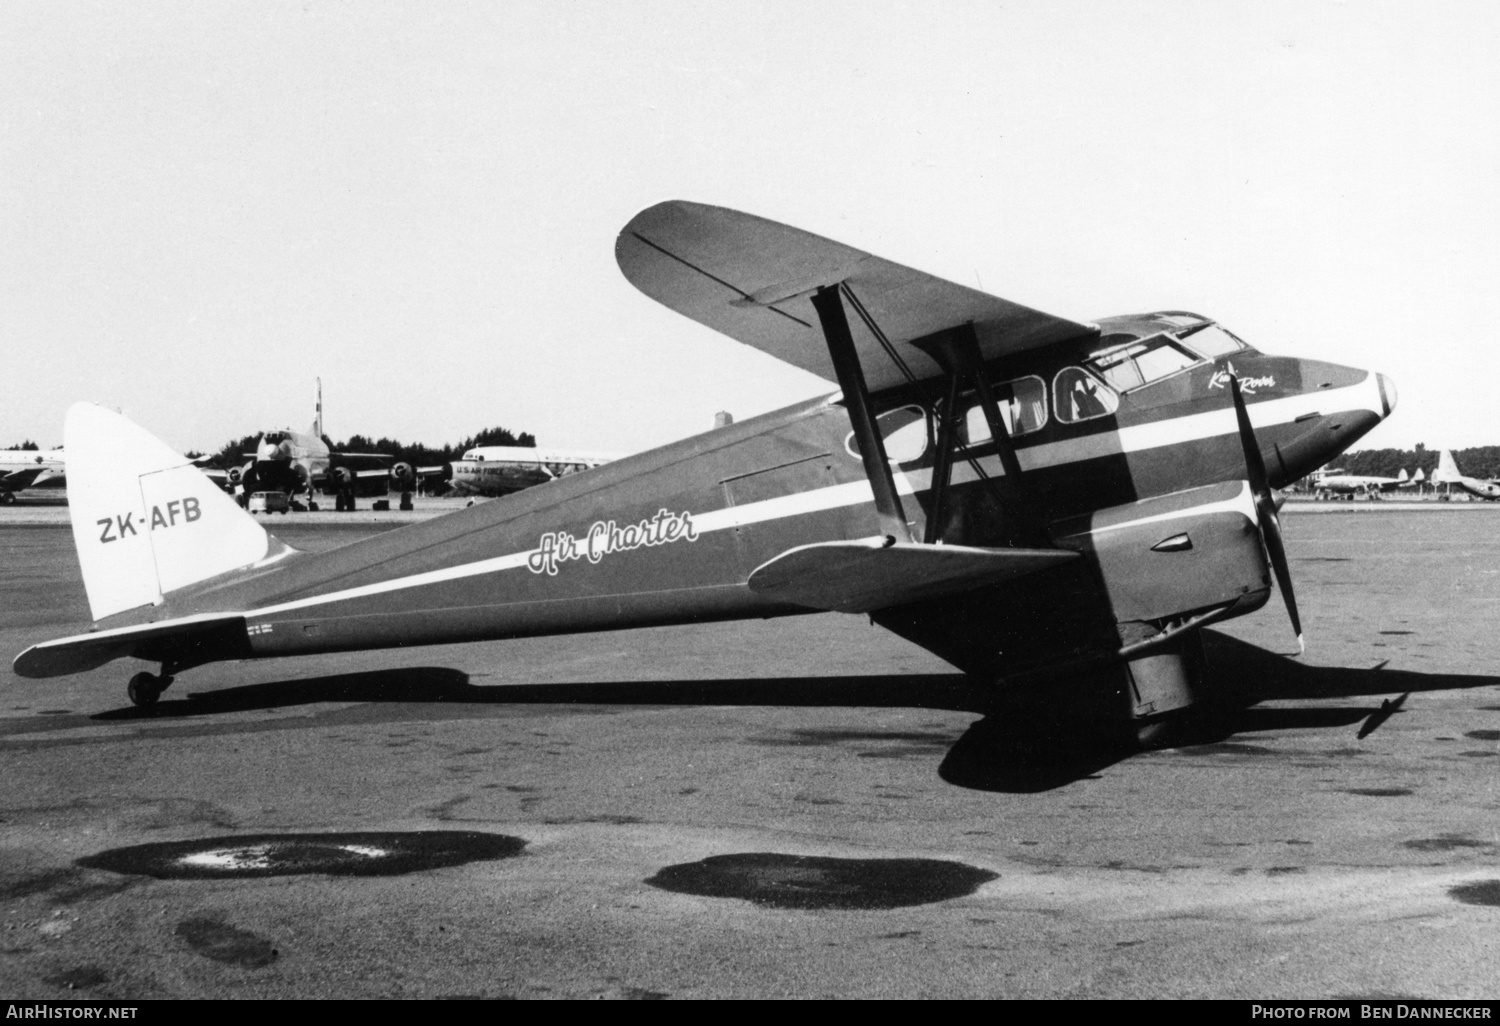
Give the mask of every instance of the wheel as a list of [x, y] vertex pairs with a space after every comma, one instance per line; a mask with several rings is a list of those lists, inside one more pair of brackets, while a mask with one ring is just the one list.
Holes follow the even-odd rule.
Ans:
[[156, 675], [143, 671], [131, 677], [127, 686], [127, 692], [132, 704], [144, 708], [152, 706], [156, 703], [165, 687], [159, 680]]
[[17, 502], [14, 493], [7, 491], [3, 492], [0, 492], [0, 505], [9, 505]]

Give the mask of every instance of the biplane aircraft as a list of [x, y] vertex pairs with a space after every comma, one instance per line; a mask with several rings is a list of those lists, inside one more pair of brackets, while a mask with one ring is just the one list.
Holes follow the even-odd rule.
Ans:
[[130, 678], [129, 697], [146, 706], [183, 670], [225, 660], [836, 611], [862, 614], [987, 684], [1027, 688], [1079, 669], [1106, 682], [1103, 697], [1144, 736], [1191, 705], [1208, 683], [1199, 636], [1204, 625], [1257, 610], [1269, 600], [1273, 569], [1299, 640], [1301, 633], [1272, 491], [1324, 465], [1391, 412], [1397, 395], [1385, 376], [1333, 364], [1264, 354], [1210, 319], [1184, 311], [1118, 316], [1087, 324], [1045, 314], [772, 221], [717, 207], [670, 201], [642, 211], [619, 233], [615, 257], [629, 282], [674, 310], [784, 361], [838, 381], [840, 391], [324, 554], [296, 552], [269, 535], [177, 454], [116, 414], [81, 403], [67, 417], [73, 528], [96, 630], [32, 646], [14, 661], [21, 676], [69, 675], [127, 656], [162, 665]]

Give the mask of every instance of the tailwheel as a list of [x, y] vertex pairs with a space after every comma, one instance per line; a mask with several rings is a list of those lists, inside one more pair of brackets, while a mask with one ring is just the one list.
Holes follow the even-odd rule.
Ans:
[[166, 675], [159, 676], [143, 671], [131, 677], [127, 686], [127, 694], [134, 705], [144, 708], [152, 706], [157, 702], [161, 694], [172, 682], [173, 678]]

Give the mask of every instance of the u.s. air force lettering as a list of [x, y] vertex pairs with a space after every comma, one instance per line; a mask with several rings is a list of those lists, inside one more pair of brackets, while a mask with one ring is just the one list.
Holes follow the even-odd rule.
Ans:
[[[170, 501], [163, 506], [152, 506], [149, 529], [153, 531], [177, 526], [179, 522], [186, 523], [198, 520], [202, 516], [199, 500], [193, 497], [188, 497]], [[99, 541], [106, 543], [121, 540], [127, 535], [137, 535], [133, 511], [120, 516], [101, 518], [95, 522], [102, 528]]]
[[605, 555], [684, 540], [696, 542], [698, 535], [689, 512], [672, 513], [663, 507], [653, 516], [622, 528], [613, 521], [596, 521], [581, 538], [566, 532], [549, 532], [542, 535], [537, 549], [528, 556], [527, 566], [533, 573], [557, 575], [560, 563], [585, 558], [592, 564], [598, 564]]

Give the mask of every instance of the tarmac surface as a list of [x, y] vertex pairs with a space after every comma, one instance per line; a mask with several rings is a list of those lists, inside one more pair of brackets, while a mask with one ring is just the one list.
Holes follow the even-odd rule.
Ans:
[[[1335, 997], [1500, 997], [1500, 639], [1500, 507], [1350, 503], [1362, 516], [1314, 516], [1294, 502], [1283, 516], [1309, 651], [1300, 661], [1280, 602], [1210, 633], [1210, 657], [1226, 702], [1182, 747], [1137, 754], [1067, 720], [1021, 709], [859, 617], [837, 615], [215, 665], [183, 673], [151, 715], [127, 705], [128, 663], [43, 682], [0, 676], [0, 994], [25, 999], [96, 997]], [[0, 510], [0, 649], [10, 658], [32, 643], [87, 628], [87, 609], [68, 530], [17, 524]], [[301, 548], [332, 548], [386, 526], [278, 516], [272, 530]]]

